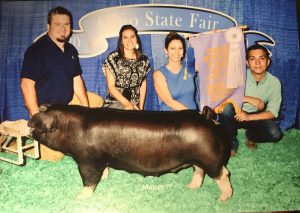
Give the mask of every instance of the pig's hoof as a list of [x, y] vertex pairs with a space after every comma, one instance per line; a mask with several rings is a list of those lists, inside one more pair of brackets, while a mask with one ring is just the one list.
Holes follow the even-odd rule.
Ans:
[[192, 183], [188, 184], [187, 188], [188, 187], [190, 189], [197, 189], [201, 187], [201, 182], [197, 183], [190, 182]]
[[95, 188], [96, 187], [93, 186], [89, 187], [83, 187], [83, 188], [80, 194], [78, 194], [76, 198], [77, 200], [86, 199], [92, 196], [93, 193]]
[[194, 173], [192, 179], [192, 180], [188, 185], [187, 187], [190, 189], [195, 189], [200, 188], [202, 184], [203, 178], [202, 174], [198, 173]]
[[82, 193], [81, 191], [81, 193], [77, 195], [76, 200], [79, 200], [86, 199], [92, 196], [92, 194]]
[[220, 195], [219, 200], [224, 201], [228, 200], [232, 195], [232, 191], [227, 191], [229, 192], [224, 192]]
[[109, 173], [109, 169], [110, 168], [106, 167], [103, 172], [101, 179], [102, 180], [106, 180], [108, 177]]

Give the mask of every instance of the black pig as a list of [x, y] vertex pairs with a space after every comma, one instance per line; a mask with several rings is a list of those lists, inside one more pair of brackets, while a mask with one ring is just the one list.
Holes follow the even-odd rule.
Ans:
[[145, 176], [158, 176], [170, 172], [175, 172], [194, 165], [194, 173], [189, 188], [200, 188], [205, 173], [215, 180], [221, 192], [220, 199], [225, 200], [231, 197], [232, 190], [228, 175], [228, 171], [225, 167], [230, 155], [230, 143], [218, 126], [195, 111], [160, 112], [156, 111], [131, 111], [97, 108], [89, 108], [78, 106], [67, 106], [53, 105], [51, 106], [42, 106], [39, 113], [33, 115], [27, 125], [32, 128], [32, 137], [40, 143], [60, 152], [71, 155], [76, 162], [83, 182], [83, 189], [79, 197], [86, 197], [92, 194], [100, 180], [104, 170], [107, 167], [124, 170], [131, 173], [138, 173]]

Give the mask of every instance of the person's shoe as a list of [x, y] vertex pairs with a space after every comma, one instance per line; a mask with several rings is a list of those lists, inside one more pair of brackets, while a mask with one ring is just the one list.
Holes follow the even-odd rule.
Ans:
[[237, 153], [237, 150], [231, 150], [230, 155], [230, 157], [235, 157]]
[[247, 138], [246, 143], [247, 147], [251, 150], [253, 150], [257, 148], [257, 144], [254, 142], [248, 139]]
[[233, 141], [231, 141], [231, 148], [230, 157], [235, 157], [236, 156], [239, 144], [239, 142], [235, 140]]

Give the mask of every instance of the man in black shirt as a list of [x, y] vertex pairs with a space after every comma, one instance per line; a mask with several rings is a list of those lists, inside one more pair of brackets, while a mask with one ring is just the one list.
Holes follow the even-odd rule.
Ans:
[[39, 111], [37, 110], [41, 104], [67, 104], [71, 101], [74, 94], [78, 97], [82, 105], [89, 106], [87, 95], [84, 83], [81, 76], [82, 70], [79, 62], [78, 53], [75, 47], [68, 42], [72, 26], [72, 15], [68, 10], [62, 7], [55, 7], [48, 14], [47, 27], [48, 33], [39, 39], [28, 48], [25, 54], [21, 74], [21, 87], [25, 104], [31, 116]]

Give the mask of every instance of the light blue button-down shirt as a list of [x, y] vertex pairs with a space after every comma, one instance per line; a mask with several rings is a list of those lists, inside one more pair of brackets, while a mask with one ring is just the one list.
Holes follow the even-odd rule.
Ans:
[[[247, 79], [246, 83], [245, 96], [249, 96], [258, 98], [262, 100], [265, 104], [266, 108], [265, 111], [269, 111], [275, 116], [273, 117], [277, 117], [280, 109], [281, 100], [282, 100], [281, 88], [281, 84], [278, 78], [268, 72], [267, 71], [264, 79], [258, 83], [255, 80], [252, 75], [250, 70], [248, 68], [247, 73]], [[258, 110], [254, 106], [248, 103], [244, 103], [242, 109], [243, 111], [250, 112], [255, 112]]]

